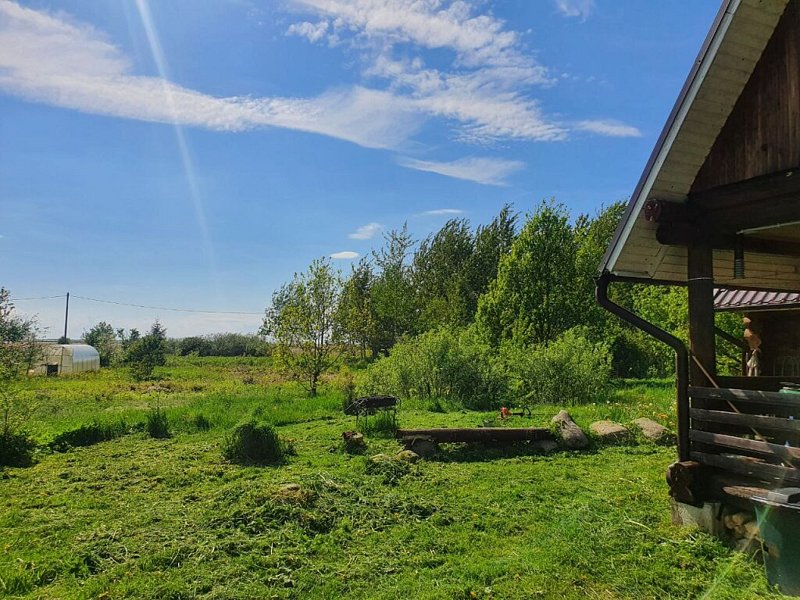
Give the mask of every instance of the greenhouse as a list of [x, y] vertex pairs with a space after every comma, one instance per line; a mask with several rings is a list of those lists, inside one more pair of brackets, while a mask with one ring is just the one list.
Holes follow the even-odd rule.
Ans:
[[49, 344], [43, 348], [41, 364], [33, 371], [37, 374], [48, 375], [75, 374], [90, 371], [100, 371], [100, 359], [98, 351], [92, 346], [84, 344]]

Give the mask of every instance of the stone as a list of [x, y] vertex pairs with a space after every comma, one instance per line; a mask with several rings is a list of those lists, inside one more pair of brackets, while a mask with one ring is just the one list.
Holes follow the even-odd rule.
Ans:
[[657, 444], [673, 444], [675, 441], [675, 436], [665, 427], [652, 419], [646, 418], [638, 418], [632, 422], [634, 426], [638, 428], [646, 439]]
[[603, 442], [618, 442], [623, 441], [629, 437], [630, 433], [627, 428], [620, 424], [609, 420], [594, 421], [590, 426], [590, 431]]
[[405, 449], [413, 451], [421, 457], [426, 458], [435, 455], [438, 451], [438, 444], [432, 440], [424, 438], [415, 437], [410, 439], [404, 440]]
[[370, 460], [374, 463], [378, 463], [392, 461], [392, 457], [388, 455], [383, 453], [379, 453], [371, 457]]
[[545, 453], [549, 453], [557, 450], [559, 446], [555, 440], [540, 440], [538, 441], [534, 441], [530, 443], [530, 447], [535, 450], [541, 452]]
[[557, 426], [559, 434], [563, 443], [567, 448], [574, 449], [579, 449], [586, 448], [589, 444], [589, 440], [581, 429], [575, 424], [570, 415], [566, 411], [562, 410], [557, 415], [553, 417], [552, 422]]
[[405, 462], [414, 463], [420, 459], [420, 455], [415, 452], [411, 450], [401, 450], [395, 455], [395, 459]]

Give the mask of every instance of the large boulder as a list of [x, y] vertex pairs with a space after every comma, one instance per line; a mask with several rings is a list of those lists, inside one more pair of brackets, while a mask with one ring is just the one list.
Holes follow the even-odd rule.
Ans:
[[632, 421], [633, 425], [639, 429], [644, 438], [658, 444], [670, 444], [674, 443], [674, 435], [665, 427], [652, 419], [646, 418], [639, 418]]
[[586, 448], [589, 444], [589, 440], [581, 429], [574, 422], [568, 412], [563, 410], [553, 417], [552, 422], [557, 426], [558, 432], [564, 445], [568, 448], [573, 449], [579, 449]]
[[609, 420], [594, 421], [590, 426], [590, 431], [602, 442], [610, 443], [623, 441], [629, 437], [630, 433], [627, 428], [620, 424]]

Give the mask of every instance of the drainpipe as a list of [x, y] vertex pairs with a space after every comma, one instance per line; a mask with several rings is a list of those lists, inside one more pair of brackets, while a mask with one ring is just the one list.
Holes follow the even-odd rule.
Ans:
[[656, 339], [670, 346], [675, 352], [676, 364], [678, 444], [678, 451], [679, 461], [685, 461], [690, 460], [689, 435], [690, 424], [689, 415], [688, 381], [688, 373], [689, 353], [684, 343], [678, 338], [659, 328], [623, 307], [613, 302], [608, 296], [608, 286], [614, 280], [614, 276], [605, 271], [601, 276], [595, 279], [596, 287], [596, 299], [603, 308]]

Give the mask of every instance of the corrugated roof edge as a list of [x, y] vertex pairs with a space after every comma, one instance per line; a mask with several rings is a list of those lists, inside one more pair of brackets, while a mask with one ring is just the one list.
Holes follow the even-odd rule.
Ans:
[[718, 311], [787, 309], [800, 307], [800, 293], [760, 290], [749, 290], [729, 288], [714, 288], [714, 309]]
[[663, 149], [667, 138], [672, 130], [678, 115], [685, 103], [688, 93], [696, 79], [702, 65], [706, 58], [714, 40], [719, 32], [725, 16], [729, 11], [732, 5], [738, 6], [741, 0], [724, 0], [707, 35], [687, 78], [663, 128], [630, 200], [599, 266], [599, 275], [609, 271], [608, 267], [611, 257], [615, 250], [629, 221], [637, 216], [635, 209], [645, 184], [657, 160]]

